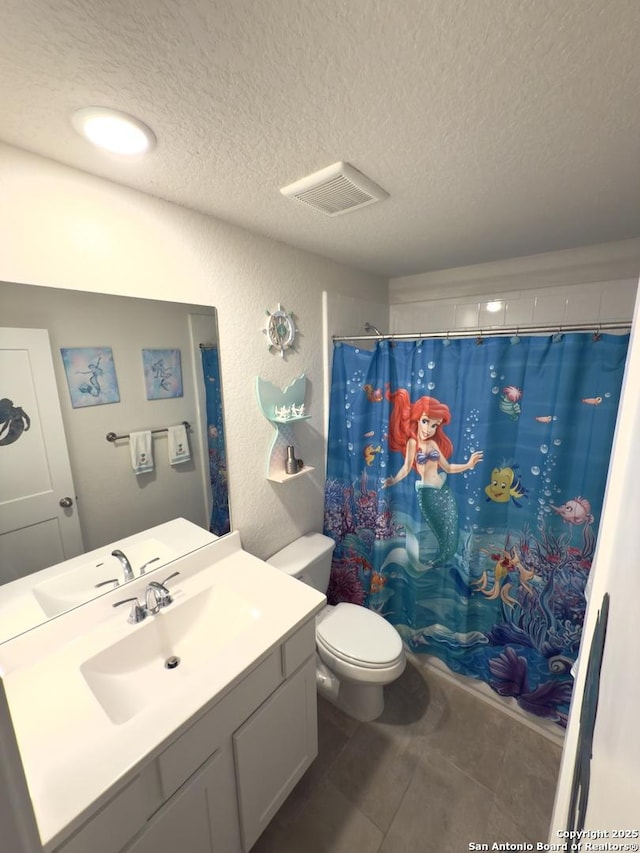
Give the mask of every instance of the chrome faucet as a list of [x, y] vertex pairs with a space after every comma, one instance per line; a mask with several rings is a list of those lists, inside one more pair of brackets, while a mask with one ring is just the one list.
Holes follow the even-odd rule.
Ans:
[[160, 609], [165, 607], [172, 603], [173, 599], [169, 590], [166, 586], [166, 582], [179, 575], [179, 572], [175, 572], [166, 578], [163, 582], [151, 581], [147, 586], [145, 593], [145, 606], [146, 612], [154, 615], [158, 613]]
[[118, 559], [122, 567], [123, 571], [124, 581], [129, 581], [134, 579], [134, 575], [132, 567], [126, 555], [120, 550], [116, 549], [111, 552], [111, 555]]

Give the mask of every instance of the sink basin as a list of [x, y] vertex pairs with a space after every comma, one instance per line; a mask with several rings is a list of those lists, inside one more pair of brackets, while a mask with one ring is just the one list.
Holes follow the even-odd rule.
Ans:
[[[119, 561], [111, 555], [114, 545], [103, 554], [97, 554], [92, 561], [85, 563], [47, 580], [33, 587], [32, 592], [37, 602], [48, 617], [54, 617], [108, 590], [110, 586], [96, 588], [96, 584], [114, 578], [123, 583], [123, 572]], [[155, 560], [148, 570], [162, 566], [176, 557], [177, 553], [156, 539], [149, 539], [127, 548], [127, 554], [137, 578], [141, 566], [151, 560]]]
[[85, 681], [112, 722], [122, 724], [146, 708], [179, 689], [182, 683], [211, 663], [216, 654], [230, 646], [235, 638], [252, 626], [260, 617], [260, 611], [253, 603], [224, 586], [214, 586], [181, 603], [175, 602], [155, 615], [150, 615], [128, 635], [83, 663], [80, 668]]

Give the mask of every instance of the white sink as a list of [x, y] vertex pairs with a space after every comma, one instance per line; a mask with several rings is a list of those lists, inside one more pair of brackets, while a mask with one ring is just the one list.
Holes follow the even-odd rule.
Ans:
[[85, 681], [112, 722], [121, 725], [145, 709], [180, 689], [180, 685], [212, 663], [218, 653], [225, 653], [235, 638], [255, 624], [262, 613], [253, 603], [222, 584], [204, 590], [181, 603], [175, 601], [155, 615], [148, 615], [144, 622], [131, 628], [131, 633], [83, 663], [80, 668]]
[[[33, 595], [47, 617], [54, 617], [112, 588], [111, 585], [96, 588], [96, 584], [115, 578], [121, 585], [123, 581], [123, 569], [117, 558], [111, 555], [111, 551], [117, 546], [113, 545], [103, 554], [96, 554], [93, 560], [62, 573], [33, 587]], [[156, 539], [149, 539], [127, 548], [126, 554], [131, 563], [135, 576], [139, 576], [141, 567], [153, 559], [147, 570], [148, 572], [159, 567], [176, 558], [177, 552]]]

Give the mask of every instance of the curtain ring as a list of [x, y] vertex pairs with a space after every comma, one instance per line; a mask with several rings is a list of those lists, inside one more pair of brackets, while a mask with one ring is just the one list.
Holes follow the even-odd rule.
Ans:
[[517, 328], [516, 326], [515, 335], [510, 338], [511, 345], [515, 345], [520, 343], [519, 330], [518, 326]]
[[476, 338], [476, 345], [482, 345], [484, 342], [482, 330], [481, 329], [479, 334]]
[[445, 339], [443, 342], [443, 346], [447, 347], [450, 346], [451, 342], [450, 337], [450, 330], [447, 330], [446, 334]]
[[592, 338], [593, 342], [597, 342], [601, 340], [602, 336], [601, 331], [601, 324], [599, 324], [597, 329], [593, 334]]

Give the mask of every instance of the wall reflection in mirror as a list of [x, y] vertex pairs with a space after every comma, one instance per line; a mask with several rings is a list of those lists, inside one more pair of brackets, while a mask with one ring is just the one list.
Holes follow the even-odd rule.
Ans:
[[[58, 575], [51, 567], [68, 560], [82, 583], [87, 600], [116, 585], [95, 586], [114, 577], [121, 583], [125, 581], [121, 560], [110, 553], [127, 540], [138, 575], [159, 568], [178, 555], [157, 538], [154, 545], [139, 541], [134, 535], [180, 517], [219, 537], [230, 530], [224, 422], [216, 314], [212, 307], [0, 282], [1, 325], [0, 370], [0, 458], [4, 475], [0, 479], [0, 616], [0, 642], [11, 632], [2, 610], [11, 597]], [[54, 604], [45, 598], [32, 607], [29, 628], [66, 609], [64, 599]], [[97, 551], [98, 560], [78, 560], [80, 554]], [[80, 604], [77, 589], [68, 606]]]

